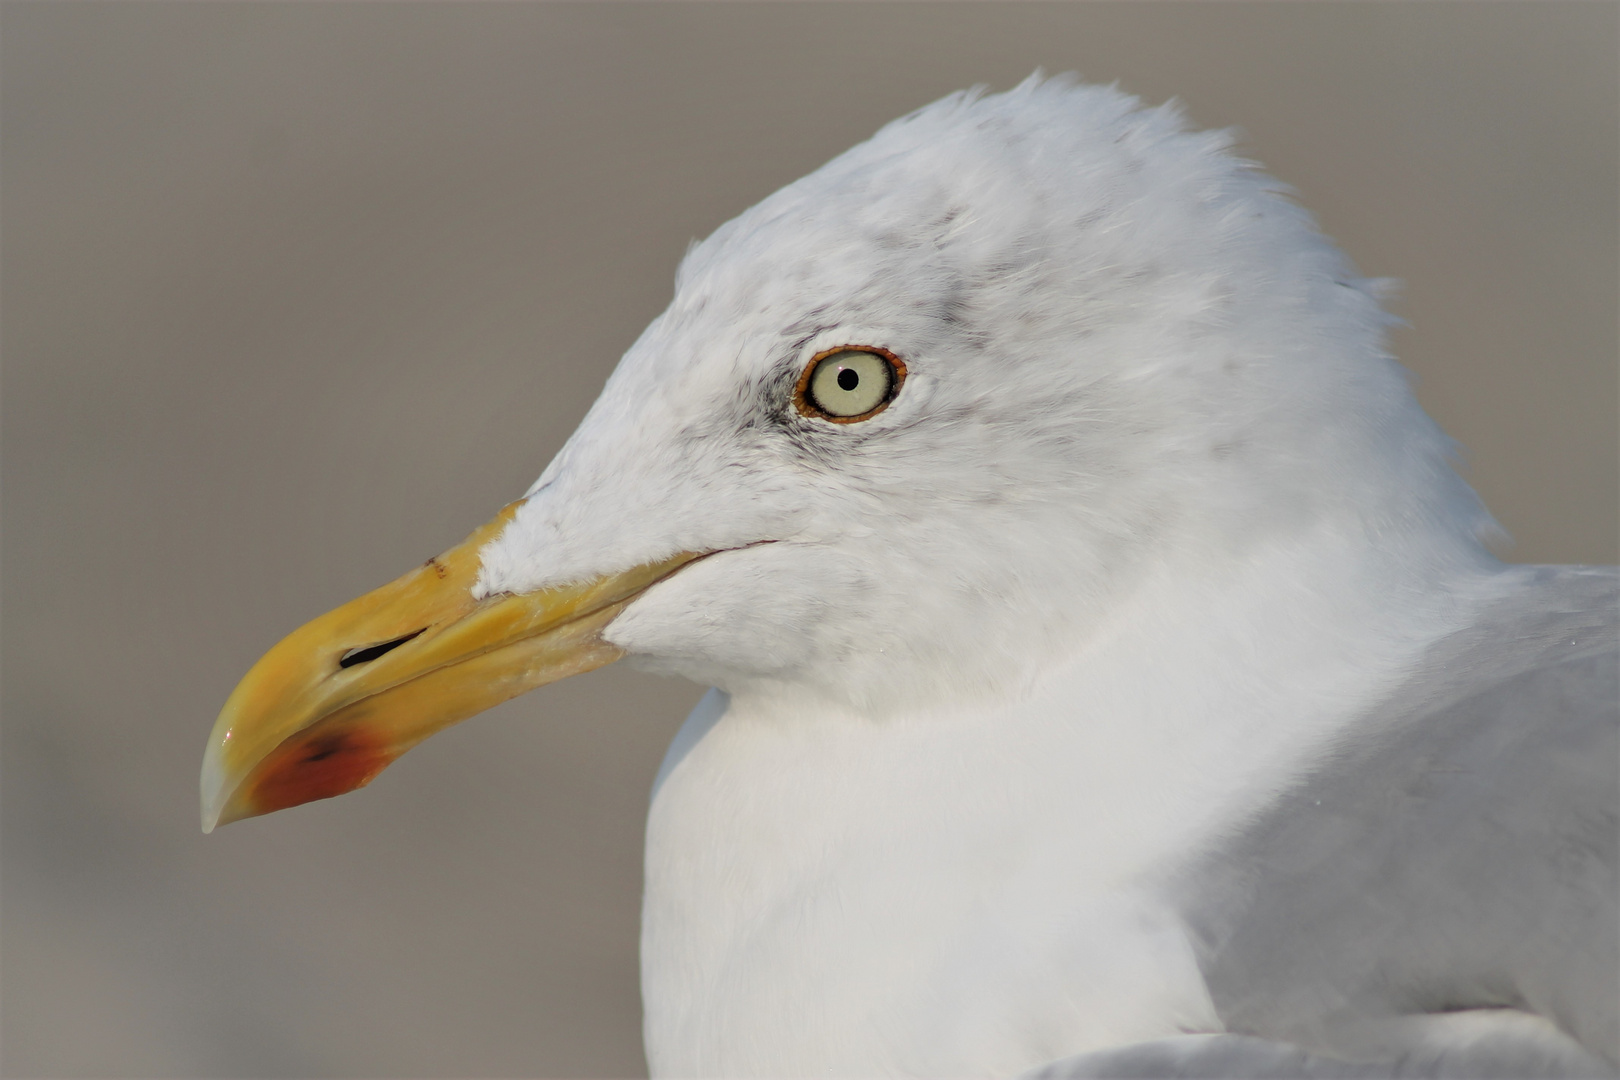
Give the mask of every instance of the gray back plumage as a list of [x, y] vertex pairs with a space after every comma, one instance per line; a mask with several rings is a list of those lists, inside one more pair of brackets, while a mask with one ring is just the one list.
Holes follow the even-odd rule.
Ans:
[[1611, 1065], [1620, 1061], [1620, 873], [1617, 869], [1617, 806], [1620, 802], [1620, 646], [1617, 642], [1617, 573], [1612, 569], [1522, 567], [1503, 575], [1511, 588], [1469, 627], [1434, 646], [1402, 686], [1350, 730], [1338, 753], [1211, 854], [1179, 887], [1214, 1001], [1228, 1030], [1328, 1051], [1377, 1054], [1371, 1032], [1380, 1018], [1506, 1007], [1540, 1015]]

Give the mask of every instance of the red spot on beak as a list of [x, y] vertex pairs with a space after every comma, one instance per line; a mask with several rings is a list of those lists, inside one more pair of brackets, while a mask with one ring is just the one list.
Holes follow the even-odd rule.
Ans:
[[321, 730], [323, 725], [318, 724], [286, 741], [263, 761], [247, 784], [247, 797], [257, 814], [268, 813], [313, 801], [338, 796], [366, 785], [400, 755], [382, 742], [353, 727], [340, 730]]

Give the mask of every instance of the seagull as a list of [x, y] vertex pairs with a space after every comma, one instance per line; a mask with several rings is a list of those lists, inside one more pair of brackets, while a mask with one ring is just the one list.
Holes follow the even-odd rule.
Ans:
[[203, 829], [354, 790], [431, 733], [534, 687], [623, 658], [712, 687], [676, 735], [655, 782], [647, 824], [642, 959], [646, 1057], [655, 1076], [1620, 1076], [1620, 928], [1616, 812], [1620, 783], [1615, 569], [1505, 565], [1486, 548], [1497, 530], [1388, 350], [1382, 283], [1362, 278], [1282, 186], [1233, 153], [1230, 134], [1193, 130], [1176, 106], [1149, 107], [1118, 89], [1035, 75], [1009, 93], [960, 92], [910, 114], [724, 225], [683, 259], [671, 304], [629, 349], [574, 435], [528, 492], [455, 548], [295, 631], [254, 665], [228, 700], [207, 745], [201, 780]]

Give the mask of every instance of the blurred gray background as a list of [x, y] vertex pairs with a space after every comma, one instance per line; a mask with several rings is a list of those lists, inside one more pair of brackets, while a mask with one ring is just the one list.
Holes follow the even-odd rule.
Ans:
[[1617, 7], [1610, 3], [925, 5], [211, 4], [8, 3], [0, 11], [3, 414], [3, 1070], [9, 1076], [629, 1076], [642, 1071], [636, 967], [641, 815], [662, 748], [700, 689], [614, 667], [537, 692], [437, 737], [361, 793], [200, 835], [195, 782], [205, 734], [236, 678], [285, 631], [449, 546], [525, 488], [567, 436], [623, 350], [663, 305], [684, 245], [902, 113], [973, 82], [1007, 89], [1038, 66], [1121, 84], [1153, 101], [1179, 96], [1200, 126], [1240, 125], [1244, 150], [1292, 186], [1366, 273], [1405, 279], [1396, 344], [1425, 404], [1466, 449], [1468, 474], [1531, 562], [1616, 560]]

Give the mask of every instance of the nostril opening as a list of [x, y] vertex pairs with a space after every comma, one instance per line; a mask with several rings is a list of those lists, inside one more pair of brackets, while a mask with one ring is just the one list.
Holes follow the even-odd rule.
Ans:
[[386, 642], [368, 646], [353, 648], [344, 653], [339, 661], [340, 668], [347, 668], [374, 660], [419, 635], [425, 631], [425, 627]]

